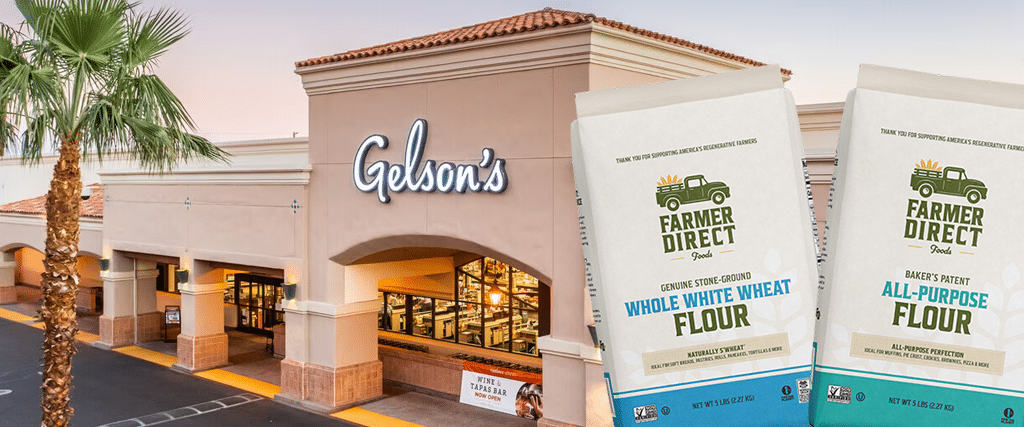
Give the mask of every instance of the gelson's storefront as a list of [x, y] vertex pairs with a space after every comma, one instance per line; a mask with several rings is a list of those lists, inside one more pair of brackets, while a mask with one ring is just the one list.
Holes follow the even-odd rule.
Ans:
[[[280, 400], [324, 412], [380, 397], [384, 380], [535, 420], [546, 426], [610, 425], [609, 405], [587, 291], [571, 162], [569, 127], [575, 116], [574, 93], [710, 74], [762, 65], [756, 61], [586, 14], [548, 9], [417, 38], [298, 62], [295, 68], [309, 97], [309, 139], [224, 145], [236, 156], [232, 166], [195, 166], [161, 177], [133, 170], [100, 172], [104, 200], [102, 256], [110, 261], [102, 275], [103, 313], [99, 323], [102, 346], [117, 347], [159, 337], [165, 303], [158, 302], [156, 288], [181, 293], [176, 370], [198, 371], [228, 364], [227, 326], [274, 336], [274, 350], [282, 355]], [[816, 195], [826, 194], [840, 113], [833, 105], [801, 108]]]

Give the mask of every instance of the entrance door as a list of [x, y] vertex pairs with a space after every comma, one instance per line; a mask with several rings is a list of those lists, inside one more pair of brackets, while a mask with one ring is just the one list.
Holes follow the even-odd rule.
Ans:
[[282, 279], [249, 274], [235, 274], [234, 285], [235, 299], [238, 312], [238, 330], [268, 336], [273, 336], [272, 327], [284, 321], [284, 312], [280, 309], [284, 296], [282, 286]]

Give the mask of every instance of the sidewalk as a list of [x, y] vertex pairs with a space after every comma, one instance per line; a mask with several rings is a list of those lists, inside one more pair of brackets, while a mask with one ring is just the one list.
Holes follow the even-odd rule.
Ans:
[[[334, 413], [334, 417], [365, 426], [428, 427], [466, 427], [489, 426], [535, 427], [537, 422], [510, 415], [462, 404], [451, 400], [385, 385], [383, 398], [366, 404]], [[195, 376], [230, 386], [271, 399], [280, 392], [280, 360], [265, 352], [265, 340], [261, 337], [229, 330], [229, 366], [196, 373]], [[35, 318], [39, 305], [40, 289], [18, 285], [18, 302], [0, 306], [0, 317], [41, 329], [44, 325]], [[118, 348], [113, 351], [170, 368], [176, 361], [176, 344], [158, 341]], [[88, 344], [98, 339], [98, 316], [80, 314], [78, 319], [80, 332], [77, 338], [81, 343]]]

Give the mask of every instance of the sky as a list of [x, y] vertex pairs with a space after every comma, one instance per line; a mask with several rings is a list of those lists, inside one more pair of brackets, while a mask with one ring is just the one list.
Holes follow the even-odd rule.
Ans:
[[[296, 61], [423, 35], [550, 7], [597, 15], [793, 70], [792, 80], [786, 84], [799, 105], [842, 101], [855, 84], [859, 64], [868, 63], [948, 75], [1024, 84], [1024, 0], [928, 0], [714, 1], [600, 0], [412, 1], [408, 0], [344, 1], [141, 0], [142, 9], [169, 7], [183, 11], [190, 19], [192, 32], [163, 56], [156, 72], [186, 104], [198, 127], [197, 133], [213, 141], [250, 140], [308, 135], [307, 98], [294, 71]], [[0, 21], [13, 25], [23, 21], [12, 0], [0, 0]]]

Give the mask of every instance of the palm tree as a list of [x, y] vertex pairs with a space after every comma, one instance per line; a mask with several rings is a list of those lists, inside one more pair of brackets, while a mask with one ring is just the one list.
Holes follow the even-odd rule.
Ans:
[[75, 299], [79, 280], [76, 261], [79, 237], [79, 208], [82, 188], [80, 162], [83, 155], [96, 155], [101, 161], [104, 153], [122, 153], [151, 171], [165, 171], [194, 157], [226, 161], [227, 154], [203, 138], [190, 133], [195, 125], [179, 100], [153, 72], [155, 62], [169, 47], [187, 34], [186, 21], [179, 12], [166, 9], [139, 11], [136, 4], [121, 0], [16, 0], [27, 26], [19, 30], [3, 25], [0, 52], [0, 144], [30, 163], [39, 162], [47, 144], [56, 144], [59, 154], [48, 194], [45, 269], [42, 276], [43, 304], [41, 315], [45, 328], [42, 410], [44, 426], [67, 426], [74, 411], [70, 406], [71, 366], [76, 332]]

